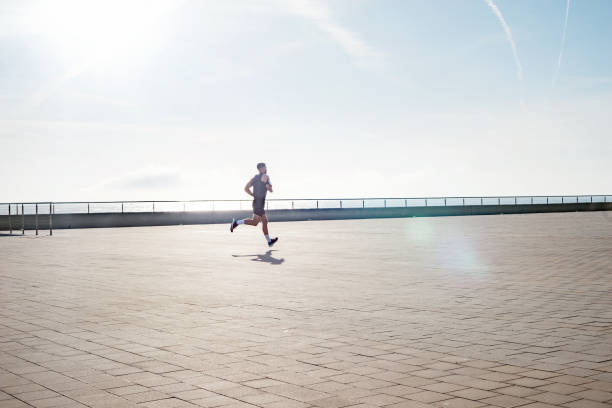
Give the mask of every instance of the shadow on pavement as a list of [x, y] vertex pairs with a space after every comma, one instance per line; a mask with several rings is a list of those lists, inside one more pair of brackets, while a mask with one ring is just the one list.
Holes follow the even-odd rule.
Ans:
[[283, 263], [284, 262], [284, 258], [276, 258], [272, 256], [272, 252], [275, 250], [269, 250], [264, 254], [260, 254], [238, 255], [231, 255], [234, 257], [253, 257], [251, 260], [253, 261], [271, 263], [269, 264], [275, 265], [279, 265]]

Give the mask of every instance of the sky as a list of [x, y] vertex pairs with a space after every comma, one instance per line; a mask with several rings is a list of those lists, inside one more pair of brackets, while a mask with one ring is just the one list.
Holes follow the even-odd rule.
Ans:
[[286, 0], [186, 1], [172, 0], [40, 1], [0, 0], [0, 171], [4, 180], [0, 189], [0, 202], [45, 201], [229, 199], [248, 198], [242, 188], [256, 172], [256, 162], [266, 161], [276, 198], [319, 198], [587, 194], [612, 194], [609, 171], [612, 157], [612, 2], [605, 0]]

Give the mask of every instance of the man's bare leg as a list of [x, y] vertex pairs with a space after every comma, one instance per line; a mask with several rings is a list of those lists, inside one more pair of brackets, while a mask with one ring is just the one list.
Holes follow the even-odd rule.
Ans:
[[268, 220], [266, 215], [265, 214], [261, 217], [262, 223], [262, 230], [265, 237], [267, 241], [269, 246], [275, 245], [274, 244], [279, 239], [277, 238], [271, 238], [269, 237], [268, 226]]
[[254, 214], [252, 219], [246, 219], [242, 220], [244, 224], [253, 226], [257, 226], [261, 220], [261, 217], [255, 214]]
[[266, 215], [265, 215], [261, 217], [262, 223], [262, 230], [264, 235], [268, 236], [268, 220]]
[[245, 225], [257, 226], [261, 220], [260, 216], [256, 214], [253, 214], [253, 218], [251, 219], [233, 220], [230, 229], [231, 233], [238, 225], [247, 224]]

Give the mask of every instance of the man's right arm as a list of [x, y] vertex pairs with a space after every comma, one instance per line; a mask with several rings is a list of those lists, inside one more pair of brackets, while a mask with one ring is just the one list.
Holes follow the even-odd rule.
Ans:
[[252, 192], [251, 193], [251, 188], [253, 184], [253, 179], [250, 179], [248, 183], [246, 185], [244, 189], [245, 192], [251, 196], [254, 196]]

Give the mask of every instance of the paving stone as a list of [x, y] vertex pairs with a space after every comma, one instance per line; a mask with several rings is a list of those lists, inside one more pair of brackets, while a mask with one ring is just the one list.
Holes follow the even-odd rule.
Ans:
[[356, 405], [352, 401], [334, 396], [335, 397], [331, 397], [318, 400], [310, 401], [309, 403], [316, 407], [327, 408], [341, 408]]
[[150, 408], [195, 408], [199, 407], [199, 406], [186, 401], [175, 398], [167, 398], [169, 399], [158, 400], [146, 403], [138, 404], [139, 407]]
[[[407, 386], [403, 385], [395, 385], [376, 389], [376, 392], [379, 392], [385, 394], [397, 396], [403, 396], [414, 393], [423, 391], [421, 389]], [[444, 392], [439, 390], [434, 389], [430, 389], [423, 387], [423, 388], [431, 391]], [[441, 383], [442, 389], [447, 384]], [[464, 387], [459, 387], [462, 388]]]
[[392, 404], [385, 407], [387, 408], [434, 408], [438, 407], [436, 405], [424, 403], [419, 401], [409, 400], [410, 401], [404, 401], [396, 404]]
[[590, 389], [592, 390], [587, 390], [571, 394], [572, 397], [577, 397], [597, 401], [601, 402], [605, 402], [612, 401], [612, 393], [607, 392], [598, 390], [594, 390]]
[[440, 407], [445, 408], [477, 408], [485, 406], [486, 404], [472, 400], [460, 398], [454, 398], [442, 401], [433, 404]]
[[11, 399], [2, 401], [2, 408], [31, 408], [32, 406], [20, 400], [13, 398]]
[[201, 389], [194, 389], [196, 390], [191, 390], [174, 393], [174, 396], [181, 399], [189, 401], [213, 396], [217, 395], [215, 393], [207, 390]]
[[559, 373], [554, 373], [546, 371], [537, 370], [534, 370], [530, 371], [522, 372], [521, 375], [527, 377], [541, 379], [546, 379], [559, 376]]
[[266, 404], [266, 408], [307, 408], [312, 406], [312, 405], [297, 401], [287, 399], [283, 400], [269, 403]]
[[303, 402], [307, 402], [315, 400], [320, 400], [329, 397], [328, 394], [306, 388], [289, 384], [284, 384], [263, 388], [264, 391], [272, 393], [293, 399], [299, 401]]
[[501, 395], [499, 396], [482, 399], [481, 402], [494, 405], [505, 408], [511, 408], [520, 406], [532, 403], [531, 401], [521, 398], [505, 395]]
[[369, 390], [373, 390], [395, 385], [391, 382], [373, 379], [367, 379], [369, 380], [364, 380], [351, 383], [352, 386]]
[[509, 387], [499, 388], [495, 390], [495, 392], [506, 395], [510, 395], [520, 397], [524, 397], [539, 394], [543, 392], [540, 390], [526, 387], [516, 386], [511, 386]]
[[553, 408], [557, 407], [554, 405], [546, 404], [546, 403], [536, 402], [537, 403], [532, 403], [525, 405], [521, 406], [521, 408]]
[[[573, 385], [581, 385], [587, 383], [593, 383], [590, 381], [593, 381], [586, 378], [567, 375], [562, 375], [554, 378], [554, 382], [559, 383], [561, 383]], [[589, 388], [587, 384], [585, 387]], [[612, 382], [608, 384], [612, 385]]]
[[512, 384], [524, 387], [532, 387], [530, 388], [541, 387], [551, 384], [551, 382], [550, 381], [542, 380], [531, 378], [523, 377], [525, 378], [514, 379], [516, 380], [510, 380], [509, 383]]
[[501, 395], [495, 392], [491, 392], [473, 388], [468, 388], [460, 390], [451, 392], [448, 394], [462, 398], [473, 400], [479, 400], [496, 396]]
[[83, 404], [80, 404], [64, 396], [58, 396], [45, 399], [41, 399], [34, 401], [30, 402], [31, 405], [38, 408], [70, 407], [70, 406], [74, 407], [79, 405], [83, 406]]
[[586, 388], [594, 389], [608, 392], [612, 392], [612, 382], [596, 381], [594, 382], [585, 383], [581, 384], [581, 385]]
[[23, 401], [28, 402], [36, 401], [36, 400], [49, 398], [61, 395], [55, 392], [46, 389], [41, 390], [22, 393], [15, 394], [14, 396]]
[[195, 405], [205, 407], [216, 407], [225, 406], [234, 403], [236, 400], [233, 398], [227, 396], [214, 394], [214, 395], [199, 399], [191, 400], [189, 402]]
[[364, 397], [359, 399], [360, 402], [371, 405], [376, 406], [384, 406], [389, 405], [403, 401], [402, 398], [386, 394], [375, 394], [377, 395], [372, 395]]
[[555, 405], [560, 405], [569, 402], [574, 401], [581, 398], [571, 395], [566, 395], [548, 392], [544, 392], [546, 393], [542, 393], [528, 396], [527, 399], [533, 400], [548, 404]]
[[452, 397], [446, 394], [438, 393], [430, 391], [424, 391], [420, 392], [407, 395], [406, 398], [422, 402], [429, 403], [445, 400], [452, 398]]
[[543, 386], [539, 387], [540, 390], [552, 392], [562, 394], [573, 394], [585, 390], [585, 388], [583, 387], [570, 385], [568, 384], [552, 383], [554, 384], [550, 384]]
[[563, 404], [564, 407], [575, 408], [609, 408], [610, 404], [598, 402], [593, 400], [581, 399], [582, 400], [578, 400]]
[[442, 393], [449, 393], [453, 391], [456, 391], [467, 388], [465, 386], [448, 383], [433, 383], [435, 384], [430, 384], [421, 386], [420, 388], [430, 391], [432, 391]]
[[116, 395], [120, 396], [148, 391], [148, 388], [138, 385], [130, 385], [128, 386], [122, 387], [109, 389], [108, 391]]

